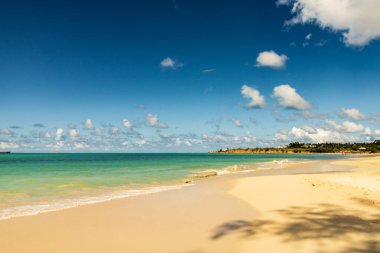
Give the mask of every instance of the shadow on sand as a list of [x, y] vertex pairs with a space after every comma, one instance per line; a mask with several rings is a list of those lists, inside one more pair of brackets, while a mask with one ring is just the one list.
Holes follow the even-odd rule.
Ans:
[[211, 237], [212, 240], [217, 240], [234, 233], [246, 238], [257, 238], [261, 236], [270, 235], [278, 236], [285, 243], [306, 240], [344, 240], [349, 243], [352, 238], [356, 239], [355, 243], [344, 250], [343, 252], [362, 252], [369, 253], [380, 252], [380, 214], [370, 215], [356, 210], [344, 209], [341, 207], [329, 204], [318, 204], [318, 205], [302, 207], [295, 206], [285, 210], [282, 209], [274, 211], [274, 215], [282, 220], [278, 222], [269, 220], [259, 219], [253, 221], [239, 220], [235, 220], [222, 224], [216, 228]]

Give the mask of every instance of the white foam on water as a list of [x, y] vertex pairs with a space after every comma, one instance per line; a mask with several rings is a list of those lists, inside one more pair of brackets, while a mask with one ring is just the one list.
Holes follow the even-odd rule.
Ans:
[[236, 165], [232, 165], [218, 169], [210, 169], [204, 170], [194, 174], [193, 177], [196, 178], [204, 178], [212, 176], [220, 176], [238, 173], [243, 173], [255, 171], [257, 170], [256, 164], [250, 165], [238, 165], [234, 164]]
[[[75, 207], [118, 199], [142, 195], [157, 193], [170, 190], [180, 189], [186, 186], [194, 185], [187, 183], [185, 184], [169, 186], [152, 187], [140, 189], [134, 189], [118, 191], [113, 192], [97, 196], [80, 197], [49, 202], [37, 204], [26, 205], [22, 206], [8, 207], [0, 209], [0, 220], [2, 220], [20, 216], [28, 216], [48, 212], [61, 210]], [[205, 178], [211, 176], [220, 176], [237, 173], [246, 173], [266, 169], [278, 169], [283, 167], [281, 166], [294, 162], [309, 162], [307, 161], [290, 161], [286, 158], [281, 160], [274, 160], [270, 162], [266, 162], [253, 164], [230, 165], [220, 169], [209, 169], [193, 174], [194, 178]]]
[[15, 217], [24, 216], [28, 216], [48, 212], [61, 210], [75, 207], [85, 205], [108, 201], [118, 199], [142, 195], [157, 193], [165, 191], [179, 189], [193, 184], [188, 184], [184, 185], [165, 186], [159, 187], [152, 187], [141, 189], [124, 190], [101, 195], [97, 196], [83, 197], [68, 199], [39, 204], [35, 204], [22, 206], [11, 207], [5, 208], [0, 210], [0, 220], [3, 220]]
[[223, 175], [235, 173], [238, 171], [239, 167], [238, 165], [234, 165], [226, 167], [225, 167], [220, 170], [216, 171], [217, 175]]
[[285, 159], [280, 159], [282, 160], [274, 160], [270, 162], [259, 163], [258, 165], [260, 169], [260, 170], [267, 169], [277, 169], [282, 168], [287, 165], [293, 163], [298, 163], [302, 162], [297, 160], [297, 161]]
[[261, 170], [265, 170], [280, 169], [286, 166], [287, 165], [294, 163], [305, 163], [312, 162], [312, 160], [294, 160], [283, 159], [279, 160], [275, 160], [266, 162], [262, 162], [253, 164], [243, 164], [237, 165], [237, 164], [229, 166], [219, 169], [211, 169], [205, 170], [197, 174], [200, 174], [198, 175], [206, 174], [215, 173], [216, 176], [218, 176], [239, 173], [247, 173], [256, 171]]

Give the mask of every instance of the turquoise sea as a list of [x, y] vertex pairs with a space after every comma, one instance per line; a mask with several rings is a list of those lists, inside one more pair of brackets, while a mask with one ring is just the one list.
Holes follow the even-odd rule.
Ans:
[[243, 155], [223, 154], [183, 154], [175, 153], [171, 154], [161, 153], [138, 154], [122, 153], [67, 153], [65, 154], [0, 154], [0, 219], [4, 219], [17, 216], [34, 214], [113, 199], [151, 193], [183, 187], [185, 180], [191, 178], [195, 175], [212, 171], [219, 175], [249, 170], [253, 170], [258, 167], [279, 167], [282, 162], [342, 158], [338, 155], [284, 155], [262, 154]]

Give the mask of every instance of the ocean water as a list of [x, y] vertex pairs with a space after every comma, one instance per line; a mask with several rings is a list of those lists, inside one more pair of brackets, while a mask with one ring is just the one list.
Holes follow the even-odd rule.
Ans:
[[212, 174], [219, 175], [253, 170], [258, 167], [279, 167], [284, 162], [343, 158], [338, 155], [296, 155], [254, 154], [250, 155], [220, 154], [170, 154], [160, 153], [152, 154], [106, 153], [68, 153], [64, 154], [0, 154], [0, 219], [4, 219], [24, 215], [29, 215], [113, 199], [152, 193], [184, 187], [185, 180], [192, 180], [199, 175]]

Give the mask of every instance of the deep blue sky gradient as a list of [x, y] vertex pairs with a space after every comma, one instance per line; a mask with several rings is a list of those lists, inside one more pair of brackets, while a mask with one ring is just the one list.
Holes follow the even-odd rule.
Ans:
[[[274, 120], [273, 111], [277, 111], [286, 117], [294, 112], [278, 107], [271, 95], [274, 87], [281, 84], [290, 84], [306, 99], [312, 103], [314, 112], [336, 115], [342, 107], [354, 107], [369, 115], [378, 114], [380, 87], [380, 44], [377, 40], [364, 48], [345, 47], [339, 34], [321, 29], [312, 25], [285, 27], [284, 22], [292, 17], [288, 7], [277, 7], [274, 1], [226, 1], [142, 0], [136, 1], [2, 1], [0, 9], [0, 112], [1, 118], [0, 127], [21, 126], [23, 135], [33, 130], [33, 123], [43, 123], [48, 129], [65, 128], [69, 124], [80, 125], [85, 119], [91, 118], [97, 126], [110, 124], [121, 127], [121, 120], [126, 117], [136, 124], [144, 125], [144, 116], [149, 113], [155, 114], [170, 127], [164, 131], [172, 133], [201, 133], [213, 131], [213, 125], [205, 122], [221, 119], [224, 130], [239, 134], [248, 130], [258, 136], [266, 137], [276, 132], [293, 126], [294, 122], [281, 122]], [[289, 59], [284, 69], [258, 68], [254, 66], [258, 52], [273, 50], [278, 53], [287, 55]], [[266, 97], [267, 108], [247, 110], [243, 105], [248, 101], [240, 95], [240, 88], [245, 83], [257, 89]], [[174, 70], [160, 68], [160, 61], [167, 56], [181, 63], [183, 67]], [[228, 120], [238, 118], [244, 123], [245, 128], [236, 128]], [[302, 43], [307, 33], [312, 33], [311, 45], [303, 48]], [[140, 131], [151, 137], [157, 130], [141, 127]], [[254, 125], [249, 123], [249, 118], [255, 118], [260, 124]], [[323, 47], [313, 46], [319, 41], [327, 41]], [[209, 73], [202, 73], [206, 69], [216, 69]], [[137, 108], [143, 103], [144, 109]]]

